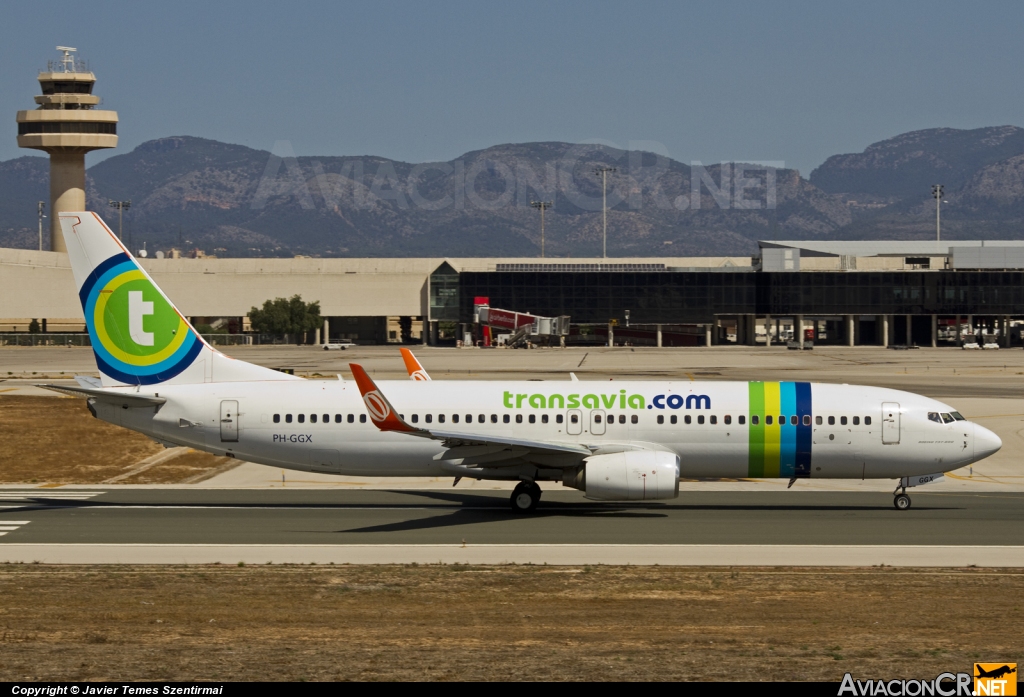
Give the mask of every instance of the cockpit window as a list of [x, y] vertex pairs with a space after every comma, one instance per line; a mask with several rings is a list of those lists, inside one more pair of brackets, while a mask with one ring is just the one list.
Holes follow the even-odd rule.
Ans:
[[966, 419], [958, 412], [951, 412], [951, 416], [957, 421], [965, 421]]
[[938, 423], [942, 423], [942, 419], [937, 412], [928, 412], [928, 420]]
[[941, 415], [944, 423], [951, 423], [955, 420], [954, 419], [949, 413], [942, 413]]

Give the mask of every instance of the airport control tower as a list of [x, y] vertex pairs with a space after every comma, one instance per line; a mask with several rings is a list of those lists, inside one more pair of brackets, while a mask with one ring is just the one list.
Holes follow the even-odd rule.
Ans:
[[63, 52], [63, 59], [49, 62], [47, 69], [38, 75], [42, 94], [35, 97], [38, 107], [34, 110], [19, 111], [17, 115], [19, 147], [43, 150], [50, 155], [50, 192], [51, 250], [63, 252], [67, 250], [59, 226], [59, 212], [85, 210], [85, 152], [96, 149], [117, 147], [116, 129], [118, 117], [116, 112], [96, 109], [101, 99], [91, 93], [96, 79], [84, 63], [74, 56], [75, 48], [58, 46], [57, 50]]

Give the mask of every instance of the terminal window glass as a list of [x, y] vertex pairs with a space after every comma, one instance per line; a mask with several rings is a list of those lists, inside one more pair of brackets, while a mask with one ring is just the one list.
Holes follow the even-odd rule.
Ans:
[[367, 418], [366, 414], [361, 414], [359, 417], [359, 422], [362, 423], [366, 423], [367, 419]]
[[675, 424], [677, 423], [677, 416], [675, 415], [671, 415], [670, 418], [670, 423], [674, 425]]
[[280, 423], [280, 414], [274, 414], [273, 417], [273, 422], [276, 423]]

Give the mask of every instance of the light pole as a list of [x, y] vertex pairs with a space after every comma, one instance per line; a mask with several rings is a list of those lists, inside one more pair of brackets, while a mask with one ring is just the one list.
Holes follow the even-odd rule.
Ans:
[[118, 239], [122, 241], [122, 224], [123, 210], [131, 207], [131, 200], [123, 201], [108, 200], [108, 205], [112, 208], [116, 208], [119, 213], [119, 222]]
[[608, 173], [613, 173], [617, 171], [617, 168], [604, 166], [599, 166], [594, 169], [594, 173], [601, 175], [602, 179], [603, 201], [603, 258], [607, 258], [607, 208], [606, 191], [607, 177]]
[[42, 231], [43, 223], [43, 219], [46, 217], [43, 212], [44, 211], [45, 203], [44, 201], [38, 201], [38, 223], [39, 251], [43, 251]]
[[544, 214], [546, 209], [553, 206], [553, 202], [547, 201], [531, 201], [531, 206], [540, 210], [541, 218], [541, 257], [545, 258], [545, 235]]
[[936, 242], [940, 241], [940, 207], [944, 190], [943, 185], [932, 185], [932, 194], [936, 201]]

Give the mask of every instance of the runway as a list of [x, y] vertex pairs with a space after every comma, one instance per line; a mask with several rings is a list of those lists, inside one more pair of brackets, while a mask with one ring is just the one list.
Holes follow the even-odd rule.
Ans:
[[586, 501], [578, 491], [547, 491], [535, 514], [522, 517], [507, 508], [507, 492], [442, 490], [387, 491], [130, 489], [116, 491], [0, 489], [0, 561], [71, 563], [434, 563], [439, 562], [584, 564], [588, 563], [811, 565], [1024, 566], [1024, 492], [913, 493], [914, 505], [910, 511], [897, 512], [885, 493], [788, 491], [758, 492], [687, 491], [667, 502], [614, 504]]

